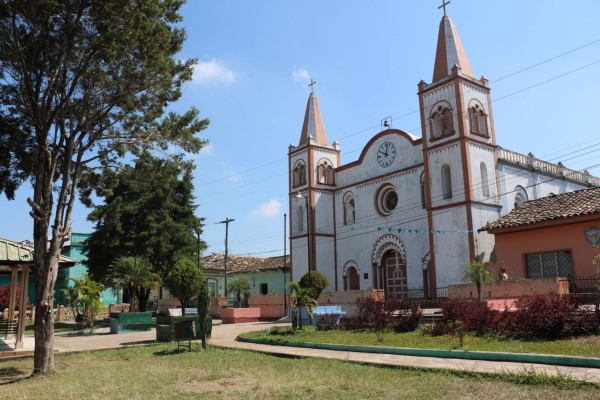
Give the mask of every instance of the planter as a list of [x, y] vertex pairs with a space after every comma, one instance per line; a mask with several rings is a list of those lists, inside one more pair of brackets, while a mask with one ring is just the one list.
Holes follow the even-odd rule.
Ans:
[[258, 322], [260, 315], [260, 308], [253, 307], [251, 308], [221, 308], [220, 313], [221, 319], [223, 324], [238, 323]]
[[110, 313], [110, 333], [113, 334], [121, 333], [129, 331], [148, 331], [153, 326], [152, 319], [152, 311], [148, 312], [117, 313]]

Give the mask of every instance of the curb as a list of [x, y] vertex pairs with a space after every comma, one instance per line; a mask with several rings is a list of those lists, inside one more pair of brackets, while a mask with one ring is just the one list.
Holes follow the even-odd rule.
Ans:
[[600, 368], [600, 358], [591, 358], [571, 356], [536, 354], [524, 353], [490, 352], [455, 350], [445, 350], [383, 347], [320, 343], [296, 342], [279, 342], [261, 339], [237, 337], [237, 341], [258, 344], [327, 350], [396, 355], [444, 358], [491, 361], [528, 363], [573, 367], [596, 368]]

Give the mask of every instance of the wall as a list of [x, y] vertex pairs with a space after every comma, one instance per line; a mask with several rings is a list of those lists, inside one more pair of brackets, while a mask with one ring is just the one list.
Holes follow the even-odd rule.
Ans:
[[[284, 287], [290, 279], [289, 271], [285, 271], [285, 282], [284, 279], [284, 270], [269, 270], [267, 271], [262, 271], [243, 273], [228, 273], [227, 278], [230, 285], [231, 280], [239, 278], [248, 280], [251, 284], [252, 288], [252, 293], [250, 297], [260, 295], [260, 284], [267, 283], [269, 293], [274, 294], [283, 294], [289, 291]], [[224, 296], [224, 291], [225, 281], [223, 271], [205, 270], [204, 274], [206, 278], [218, 281], [217, 289], [219, 296]], [[230, 298], [234, 298], [234, 294], [230, 294]]]
[[[535, 295], [560, 294], [558, 295], [568, 294], [568, 282], [555, 278], [546, 278], [544, 279], [528, 279], [512, 281], [501, 281], [490, 284], [483, 284], [481, 287], [481, 299], [514, 299], [522, 296]], [[474, 283], [449, 285], [448, 290], [448, 298], [456, 298], [477, 299], [477, 289]]]
[[370, 297], [375, 297], [380, 299], [384, 298], [384, 290], [351, 290], [353, 291], [323, 292], [322, 292], [318, 298], [318, 304], [323, 306], [330, 305], [341, 305], [342, 311], [346, 312], [346, 316], [354, 316], [357, 310], [356, 304], [357, 298]]
[[497, 265], [505, 268], [509, 277], [526, 277], [526, 271], [524, 255], [530, 253], [563, 250], [570, 250], [573, 262], [573, 277], [580, 277], [596, 276], [596, 272], [592, 265], [592, 259], [600, 251], [585, 240], [584, 230], [593, 226], [600, 227], [600, 215], [596, 214], [595, 218], [591, 217], [587, 221], [566, 225], [553, 226], [545, 228], [506, 233], [496, 234], [496, 247]]

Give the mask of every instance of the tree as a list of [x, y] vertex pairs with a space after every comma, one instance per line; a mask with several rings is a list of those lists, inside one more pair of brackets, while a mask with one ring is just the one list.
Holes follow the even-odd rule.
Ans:
[[110, 168], [128, 152], [138, 153], [142, 149], [159, 148], [164, 150], [176, 148], [195, 153], [206, 143], [194, 135], [208, 125], [208, 120], [198, 120], [198, 110], [192, 109], [182, 114], [166, 113], [166, 107], [180, 97], [182, 84], [191, 78], [194, 60], [179, 61], [177, 57], [185, 38], [185, 31], [178, 26], [182, 18], [178, 12], [184, 0], [0, 0], [0, 170], [0, 191], [13, 200], [15, 190], [26, 180], [33, 186], [33, 195], [27, 199], [33, 220], [34, 264], [36, 291], [34, 374], [52, 372], [54, 368], [53, 327], [53, 293], [57, 277], [60, 250], [71, 233], [71, 218], [78, 190], [87, 190], [95, 184], [95, 168]]
[[185, 315], [185, 307], [189, 302], [192, 297], [197, 295], [204, 284], [204, 279], [203, 274], [199, 267], [195, 262], [188, 258], [183, 257], [176, 261], [176, 263], [163, 279], [163, 283], [172, 295], [180, 301], [182, 308], [182, 315]]
[[241, 278], [237, 278], [230, 281], [228, 288], [228, 293], [235, 293], [236, 297], [237, 303], [236, 302], [237, 307], [241, 307], [242, 301], [241, 303], [242, 295], [246, 300], [250, 296], [252, 291], [252, 287], [249, 281], [245, 279]]
[[[106, 275], [108, 266], [113, 264], [119, 256], [134, 256], [147, 258], [155, 271], [163, 276], [179, 257], [192, 255], [198, 251], [194, 230], [201, 231], [202, 220], [196, 217], [193, 192], [193, 163], [182, 160], [180, 156], [161, 159], [144, 152], [137, 158], [133, 166], [125, 166], [118, 171], [107, 170], [102, 174], [97, 192], [99, 196], [104, 198], [104, 204], [95, 207], [87, 218], [95, 223], [95, 229], [85, 243], [85, 251], [88, 258], [86, 263], [92, 276], [102, 281]], [[201, 250], [206, 246], [204, 242], [200, 242]]]
[[478, 301], [482, 300], [481, 299], [481, 283], [493, 283], [493, 277], [491, 273], [482, 262], [474, 260], [470, 263], [466, 265], [465, 270], [463, 277], [463, 282], [471, 282], [476, 284], [478, 297]]
[[138, 304], [139, 311], [145, 312], [151, 289], [159, 282], [160, 278], [158, 274], [154, 272], [152, 267], [148, 260], [142, 257], [137, 257], [128, 256], [118, 258], [113, 265], [109, 268], [106, 278], [107, 286], [116, 291], [122, 289], [129, 299], [131, 304], [130, 311], [133, 311], [135, 303]]
[[299, 282], [300, 287], [305, 288], [310, 288], [314, 289], [315, 293], [315, 298], [318, 298], [321, 292], [330, 285], [328, 278], [319, 271], [312, 271], [302, 276]]
[[100, 311], [103, 305], [101, 301], [102, 293], [105, 287], [101, 284], [92, 280], [86, 273], [81, 278], [73, 277], [67, 279], [74, 283], [61, 291], [67, 300], [72, 311], [77, 321], [81, 321], [81, 328], [89, 328], [93, 327], [96, 316]]
[[296, 282], [288, 282], [288, 287], [291, 289], [292, 293], [290, 297], [291, 301], [293, 307], [297, 307], [300, 311], [297, 316], [299, 324], [298, 323], [299, 329], [302, 329], [302, 313], [301, 311], [303, 307], [307, 307], [307, 315], [309, 319], [312, 319], [314, 308], [318, 305], [316, 293], [313, 288], [308, 288], [302, 287]]

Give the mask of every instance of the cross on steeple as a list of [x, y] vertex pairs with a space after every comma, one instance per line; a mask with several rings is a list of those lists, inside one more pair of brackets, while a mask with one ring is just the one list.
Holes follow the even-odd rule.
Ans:
[[438, 7], [438, 9], [442, 9], [443, 7], [444, 15], [445, 17], [446, 15], [446, 6], [451, 3], [451, 1], [447, 1], [447, 3], [445, 0], [441, 0], [443, 1], [443, 4], [442, 5]]
[[314, 93], [314, 86], [317, 82], [315, 81], [311, 78], [310, 84], [308, 86], [312, 87], [311, 88], [311, 93]]

